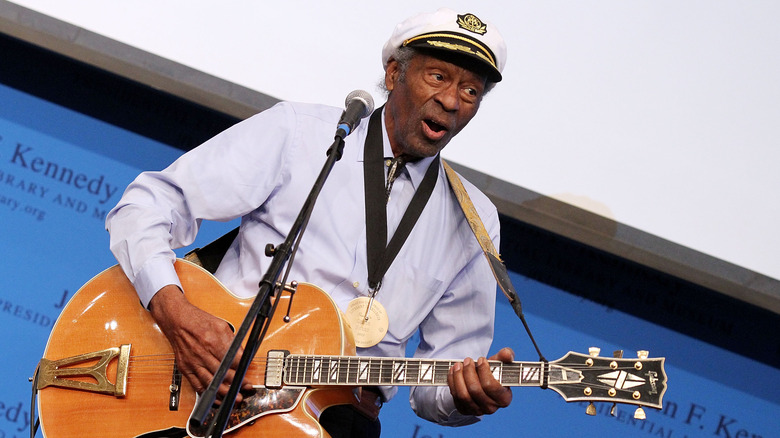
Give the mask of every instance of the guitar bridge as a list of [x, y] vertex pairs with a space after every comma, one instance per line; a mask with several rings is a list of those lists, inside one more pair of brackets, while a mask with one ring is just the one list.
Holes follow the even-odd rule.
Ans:
[[[121, 346], [52, 361], [43, 357], [39, 364], [38, 390], [51, 386], [81, 390], [111, 395], [119, 397], [125, 396], [130, 352], [130, 343]], [[118, 358], [117, 372], [114, 384], [110, 382], [107, 375], [108, 365], [114, 358]], [[77, 377], [85, 377], [92, 378], [96, 382], [91, 382], [74, 379]], [[75, 366], [98, 359], [96, 363], [90, 366]]]

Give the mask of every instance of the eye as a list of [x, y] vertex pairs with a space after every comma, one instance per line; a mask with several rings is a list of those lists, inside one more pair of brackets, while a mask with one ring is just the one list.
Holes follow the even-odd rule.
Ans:
[[462, 95], [464, 100], [468, 102], [475, 102], [479, 100], [480, 96], [480, 92], [477, 88], [471, 87], [463, 87], [462, 90]]
[[431, 75], [434, 80], [439, 82], [444, 80], [444, 76], [442, 74], [438, 73], [432, 73]]

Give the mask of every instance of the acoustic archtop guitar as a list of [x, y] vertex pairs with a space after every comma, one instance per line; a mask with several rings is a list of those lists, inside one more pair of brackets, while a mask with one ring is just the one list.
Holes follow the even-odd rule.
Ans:
[[[85, 437], [132, 437], [168, 428], [187, 428], [188, 435], [199, 438], [206, 431], [188, 425], [197, 395], [187, 381], [176, 371], [172, 347], [140, 302], [131, 284], [118, 266], [113, 266], [89, 281], [70, 300], [55, 324], [36, 374], [39, 416], [43, 435], [50, 438]], [[329, 296], [315, 285], [299, 284], [292, 304], [290, 323], [275, 317], [266, 337], [246, 376], [251, 382], [259, 382], [256, 392], [234, 408], [224, 435], [231, 437], [329, 437], [316, 420], [324, 409], [332, 405], [358, 403], [362, 386], [397, 385], [401, 386], [446, 385], [447, 371], [457, 361], [424, 359], [356, 357], [351, 330]], [[582, 354], [572, 352], [553, 362], [490, 362], [493, 375], [505, 386], [546, 387], [559, 393], [567, 402], [599, 402], [622, 403], [661, 409], [666, 383], [663, 358], [649, 359], [644, 351], [636, 359], [599, 357], [597, 352]], [[178, 260], [175, 266], [189, 301], [236, 326], [240, 325], [253, 301], [236, 298], [206, 271], [188, 261]], [[281, 294], [282, 306], [286, 309], [290, 294]]]

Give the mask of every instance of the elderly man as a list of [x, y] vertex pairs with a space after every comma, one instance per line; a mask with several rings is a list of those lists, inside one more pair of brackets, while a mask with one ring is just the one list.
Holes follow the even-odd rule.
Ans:
[[[467, 358], [449, 370], [448, 387], [415, 387], [409, 401], [418, 416], [446, 425], [465, 425], [510, 404], [512, 392], [493, 379], [484, 358], [492, 342], [495, 296], [494, 279], [442, 169], [439, 153], [475, 116], [485, 93], [500, 79], [507, 52], [502, 38], [493, 26], [472, 15], [444, 9], [399, 23], [382, 51], [388, 101], [347, 138], [342, 159], [337, 163], [320, 195], [292, 267], [291, 279], [312, 283], [324, 289], [344, 312], [352, 303], [370, 300], [390, 321], [384, 336], [359, 345], [358, 356], [403, 357], [408, 340], [419, 330], [420, 340], [415, 357]], [[317, 176], [342, 110], [318, 105], [281, 103], [221, 133], [185, 155], [164, 171], [141, 173], [106, 219], [113, 253], [174, 349], [178, 368], [199, 393], [208, 385], [234, 335], [228, 324], [189, 303], [174, 270], [172, 248], [192, 244], [202, 219], [223, 221], [241, 217], [240, 233], [227, 251], [215, 275], [235, 294], [243, 298], [257, 294], [257, 285], [270, 261], [262, 252], [266, 244], [282, 242]], [[349, 408], [327, 409], [319, 420], [332, 436], [379, 436], [379, 423]], [[498, 244], [499, 228], [496, 209], [473, 185], [463, 182], [494, 244]], [[394, 396], [395, 387], [374, 389], [383, 402]], [[383, 261], [387, 242], [398, 251], [388, 264]], [[511, 362], [512, 351], [504, 348], [495, 358]], [[219, 391], [223, 397], [233, 376], [231, 371]], [[389, 167], [394, 175], [386, 182]], [[253, 382], [244, 382], [247, 391]]]

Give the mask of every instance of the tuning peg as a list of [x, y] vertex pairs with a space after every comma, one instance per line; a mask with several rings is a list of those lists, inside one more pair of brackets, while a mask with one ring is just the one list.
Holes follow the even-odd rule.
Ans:
[[639, 350], [637, 353], [637, 357], [641, 359], [647, 359], [649, 355], [649, 351], [645, 350]]
[[634, 414], [634, 418], [640, 420], [644, 420], [646, 419], [646, 415], [642, 407], [641, 406], [637, 408]]
[[586, 414], [591, 416], [595, 416], [597, 413], [596, 409], [593, 403], [592, 402], [587, 406], [586, 410]]
[[600, 348], [596, 347], [590, 347], [589, 350], [589, 354], [590, 356], [597, 357], [600, 353]]
[[615, 350], [613, 353], [613, 357], [616, 358], [623, 358], [623, 355], [624, 351], [622, 350]]

